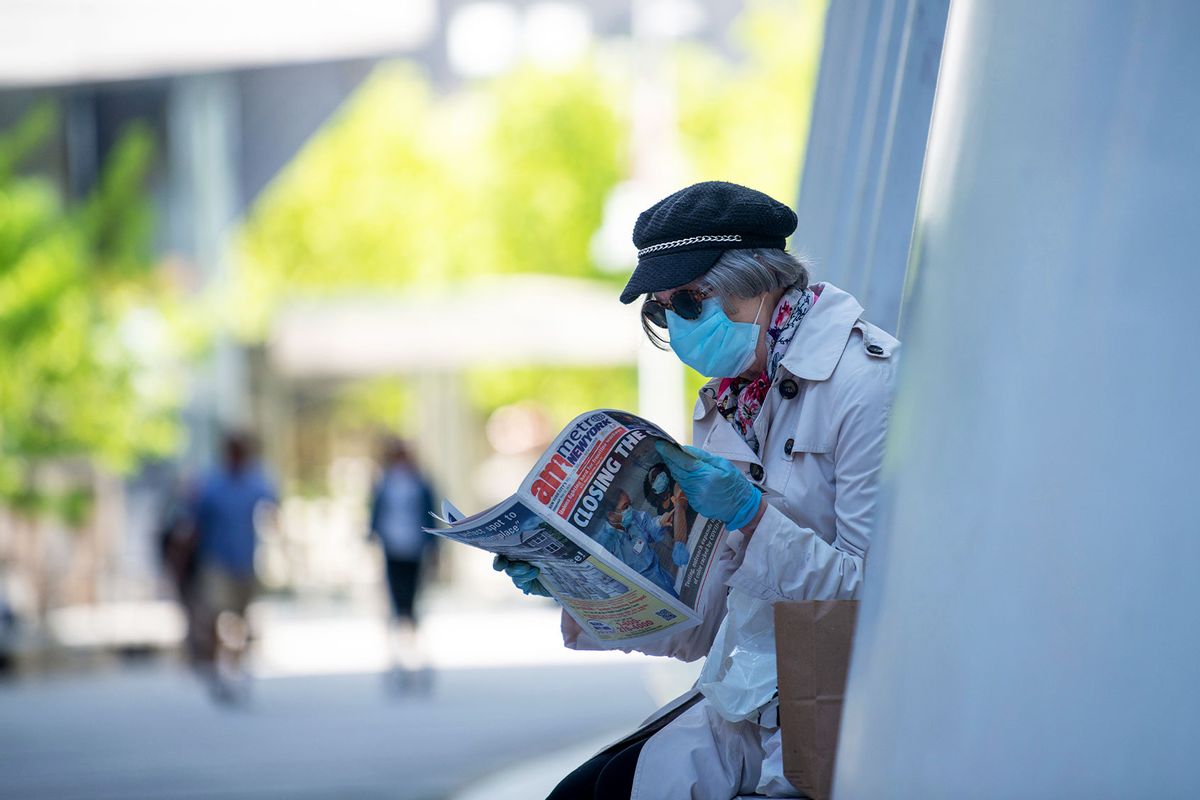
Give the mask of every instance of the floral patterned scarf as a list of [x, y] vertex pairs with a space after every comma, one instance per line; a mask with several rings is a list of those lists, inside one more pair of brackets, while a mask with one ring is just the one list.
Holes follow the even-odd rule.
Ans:
[[718, 411], [738, 432], [755, 453], [759, 453], [759, 441], [752, 427], [776, 375], [779, 365], [805, 316], [819, 298], [822, 286], [818, 284], [804, 291], [794, 287], [787, 290], [776, 307], [767, 334], [768, 353], [766, 365], [762, 373], [754, 379], [724, 378], [714, 385], [707, 386], [701, 391], [714, 401]]

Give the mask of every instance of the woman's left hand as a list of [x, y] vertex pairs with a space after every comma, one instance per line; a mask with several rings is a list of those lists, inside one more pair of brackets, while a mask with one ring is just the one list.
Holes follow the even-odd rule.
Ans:
[[656, 450], [687, 497], [690, 505], [704, 516], [724, 522], [728, 528], [735, 530], [744, 529], [751, 525], [760, 514], [763, 497], [762, 492], [748, 480], [732, 462], [694, 447], [679, 448], [666, 442], [660, 441], [655, 444]]
[[511, 560], [501, 555], [496, 555], [493, 561], [493, 568], [498, 571], [504, 571], [518, 588], [525, 594], [550, 597], [549, 593], [544, 587], [539, 579], [540, 570], [535, 566], [527, 562], [518, 560]]

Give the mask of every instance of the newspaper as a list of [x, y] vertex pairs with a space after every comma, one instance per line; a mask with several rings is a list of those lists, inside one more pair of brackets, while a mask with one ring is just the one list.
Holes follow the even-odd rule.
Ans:
[[690, 507], [653, 445], [660, 440], [679, 446], [670, 436], [649, 421], [623, 411], [603, 409], [579, 415], [560, 433], [511, 497], [487, 510], [464, 519], [447, 503], [445, 528], [426, 528], [431, 533], [539, 567], [541, 583], [586, 632], [604, 647], [627, 647], [699, 624], [696, 606], [726, 531], [721, 522], [703, 517]]

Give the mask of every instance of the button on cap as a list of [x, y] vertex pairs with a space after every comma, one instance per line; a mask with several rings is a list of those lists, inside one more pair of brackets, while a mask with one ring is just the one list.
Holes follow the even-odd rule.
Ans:
[[782, 381], [779, 386], [780, 394], [786, 399], [793, 399], [798, 393], [798, 386], [795, 380], [789, 378]]
[[759, 464], [752, 464], [749, 470], [751, 478], [755, 481], [761, 481], [764, 475], [764, 470]]

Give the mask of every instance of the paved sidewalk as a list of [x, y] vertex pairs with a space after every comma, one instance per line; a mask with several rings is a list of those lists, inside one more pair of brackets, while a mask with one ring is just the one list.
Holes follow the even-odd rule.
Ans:
[[268, 613], [249, 703], [243, 709], [215, 705], [192, 673], [164, 661], [105, 671], [20, 678], [0, 685], [0, 798], [62, 800], [113, 800], [387, 798], [395, 800], [441, 800], [498, 780], [533, 791], [564, 774], [562, 765], [593, 749], [598, 741], [630, 728], [692, 680], [688, 666], [640, 656], [564, 652], [556, 636], [553, 609], [434, 614], [427, 620], [431, 660], [437, 669], [431, 695], [398, 694], [382, 673], [361, 669], [380, 655], [385, 639], [370, 633], [370, 621], [277, 608]]
[[635, 724], [654, 704], [645, 687], [644, 666], [606, 667], [536, 667], [438, 672], [431, 696], [396, 695], [379, 674], [266, 679], [254, 682], [250, 703], [244, 708], [214, 706], [193, 676], [181, 670], [151, 667], [87, 676], [32, 681], [0, 687], [0, 798], [129, 798], [444, 798], [483, 776], [566, 744], [595, 739], [598, 733]]
[[453, 800], [536, 800], [546, 797], [562, 778], [590, 758], [605, 745], [628, 731], [621, 729], [585, 742], [524, 761], [503, 769], [472, 784], [454, 796]]

